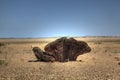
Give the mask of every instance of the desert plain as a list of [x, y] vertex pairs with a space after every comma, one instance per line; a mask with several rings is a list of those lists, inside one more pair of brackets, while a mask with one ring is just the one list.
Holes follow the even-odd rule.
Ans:
[[91, 48], [93, 50], [89, 53], [88, 53], [81, 55], [77, 58], [77, 61], [61, 62], [28, 62], [31, 60], [36, 60], [36, 59], [33, 53], [32, 48], [37, 46], [44, 50], [44, 46], [50, 42], [51, 42], [58, 38], [59, 37], [47, 38], [0, 38], [0, 80], [120, 80], [120, 36], [108, 36], [110, 37], [104, 36], [93, 36], [95, 37], [89, 36], [86, 36], [82, 37], [73, 37], [77, 40], [86, 41]]

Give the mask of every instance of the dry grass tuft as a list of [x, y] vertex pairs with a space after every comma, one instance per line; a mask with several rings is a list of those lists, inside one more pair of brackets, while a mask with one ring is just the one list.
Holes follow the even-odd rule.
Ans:
[[2, 51], [0, 51], [0, 54], [2, 54]]
[[0, 60], [0, 65], [2, 65], [6, 62], [4, 60]]
[[1, 41], [0, 46], [5, 46], [6, 44], [7, 43], [2, 43]]
[[102, 42], [101, 41], [98, 41], [94, 42], [94, 44], [102, 44]]
[[8, 66], [8, 62], [7, 62], [4, 60], [0, 60], [0, 65]]

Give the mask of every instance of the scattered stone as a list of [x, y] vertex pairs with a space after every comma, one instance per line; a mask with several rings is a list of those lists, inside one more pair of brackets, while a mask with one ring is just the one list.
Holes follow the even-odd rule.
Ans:
[[84, 62], [81, 60], [79, 60], [79, 62]]
[[109, 56], [112, 56], [110, 53]]
[[120, 62], [118, 62], [118, 65], [120, 65]]
[[114, 57], [116, 61], [120, 61], [120, 58], [118, 57]]
[[107, 52], [107, 50], [104, 51]]
[[41, 66], [40, 68], [39, 66], [39, 70], [42, 70]]

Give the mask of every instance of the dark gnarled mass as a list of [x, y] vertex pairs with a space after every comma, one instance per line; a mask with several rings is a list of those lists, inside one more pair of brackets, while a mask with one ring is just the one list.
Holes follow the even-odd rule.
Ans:
[[82, 41], [78, 41], [73, 38], [68, 38], [68, 39], [65, 37], [61, 37], [63, 38], [60, 38], [46, 45], [44, 49], [46, 51], [42, 51], [40, 48], [36, 47], [33, 48], [33, 52], [35, 53], [36, 58], [40, 60], [41, 61], [48, 61], [46, 62], [51, 61], [55, 61], [64, 62], [69, 60], [70, 61], [76, 61], [77, 57], [82, 54], [87, 53], [91, 51], [91, 49], [86, 42]]

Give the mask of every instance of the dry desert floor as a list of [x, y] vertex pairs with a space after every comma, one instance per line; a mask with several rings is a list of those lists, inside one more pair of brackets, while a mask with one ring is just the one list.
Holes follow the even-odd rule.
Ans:
[[41, 47], [39, 48], [44, 49], [44, 46], [48, 43], [55, 40], [57, 38], [25, 38], [1, 38], [0, 41], [0, 80], [120, 80], [120, 37], [74, 37], [78, 40], [86, 41], [92, 49], [93, 50], [89, 53], [81, 55], [77, 58], [77, 61], [72, 61], [61, 63], [63, 62], [29, 62], [29, 60], [36, 60], [36, 59], [32, 51], [32, 48], [36, 46]]

